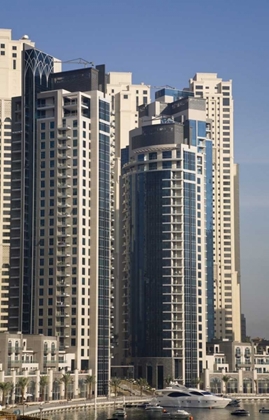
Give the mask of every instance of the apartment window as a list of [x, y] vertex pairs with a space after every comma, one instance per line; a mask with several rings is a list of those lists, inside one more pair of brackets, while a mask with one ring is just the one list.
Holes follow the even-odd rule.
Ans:
[[124, 100], [125, 99], [128, 99], [128, 95], [124, 94], [126, 95], [123, 95]]
[[16, 60], [13, 60], [13, 70], [16, 70]]
[[1, 51], [1, 56], [4, 56], [5, 55], [5, 51]]

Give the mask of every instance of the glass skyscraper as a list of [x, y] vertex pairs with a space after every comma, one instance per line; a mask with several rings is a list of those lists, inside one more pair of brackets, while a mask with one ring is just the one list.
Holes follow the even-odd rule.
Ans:
[[205, 119], [205, 100], [192, 98], [192, 92], [187, 92], [175, 101], [173, 96], [170, 103], [164, 103], [164, 96], [169, 96], [169, 92], [158, 96], [158, 101], [140, 109], [140, 117], [141, 127], [131, 131], [129, 148], [123, 151], [125, 165], [122, 169], [122, 283], [123, 331], [121, 339], [123, 348], [123, 359], [125, 363], [134, 363], [137, 377], [146, 377], [150, 384], [158, 388], [163, 387], [165, 378], [170, 376], [188, 385], [194, 384], [205, 366], [205, 346], [210, 322], [207, 320], [213, 286], [211, 282], [211, 269], [207, 269], [212, 263], [213, 255], [209, 243], [212, 214], [212, 192], [209, 187], [212, 180], [212, 153], [210, 135], [210, 122]]

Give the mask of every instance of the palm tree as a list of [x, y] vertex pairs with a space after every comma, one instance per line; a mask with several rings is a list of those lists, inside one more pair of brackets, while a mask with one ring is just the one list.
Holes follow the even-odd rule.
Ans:
[[193, 380], [192, 382], [195, 387], [196, 385], [199, 390], [200, 388], [200, 384], [202, 383], [201, 378], [198, 377], [194, 379]]
[[218, 378], [214, 378], [212, 381], [214, 393], [218, 393], [219, 391], [219, 380]]
[[172, 375], [168, 375], [165, 379], [165, 383], [168, 387], [170, 384], [173, 380], [171, 376]]
[[6, 399], [7, 393], [11, 390], [12, 386], [12, 383], [8, 382], [1, 382], [0, 384], [0, 388], [2, 392], [2, 406], [5, 406], [6, 404]]
[[70, 374], [68, 373], [65, 374], [64, 373], [60, 379], [60, 382], [64, 383], [64, 399], [67, 399], [68, 387], [68, 385], [72, 382], [72, 378]]
[[110, 386], [114, 388], [115, 399], [117, 396], [117, 391], [119, 386], [122, 381], [120, 378], [114, 377], [110, 380]]
[[27, 377], [20, 377], [18, 380], [17, 385], [20, 391], [21, 395], [21, 402], [24, 402], [25, 398], [25, 393], [27, 389], [27, 387], [29, 383], [29, 378]]
[[140, 389], [141, 396], [143, 395], [143, 391], [147, 386], [148, 388], [148, 383], [146, 379], [144, 378], [139, 378], [137, 381], [137, 383]]
[[227, 385], [229, 381], [231, 378], [229, 375], [224, 375], [222, 378], [223, 383], [224, 382], [225, 386], [225, 390], [227, 393]]
[[41, 376], [40, 379], [40, 384], [39, 382], [40, 388], [40, 392], [41, 400], [44, 401], [45, 397], [45, 391], [49, 381], [48, 380], [48, 376]]
[[92, 388], [96, 381], [95, 380], [95, 376], [91, 375], [87, 375], [85, 379], [85, 383], [87, 384], [88, 388], [88, 398], [92, 399]]

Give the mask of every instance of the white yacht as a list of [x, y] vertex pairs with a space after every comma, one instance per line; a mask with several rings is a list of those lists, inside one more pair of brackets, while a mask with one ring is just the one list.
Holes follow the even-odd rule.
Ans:
[[156, 393], [155, 398], [162, 407], [175, 408], [224, 408], [228, 405], [231, 400], [230, 398], [217, 396], [208, 391], [192, 388], [187, 388], [178, 384], [173, 386], [169, 386], [162, 390], [157, 390]]

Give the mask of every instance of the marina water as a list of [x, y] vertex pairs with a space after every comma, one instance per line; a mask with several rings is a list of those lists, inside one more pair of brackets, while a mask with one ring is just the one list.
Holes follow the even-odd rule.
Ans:
[[[45, 417], [52, 420], [105, 420], [112, 417], [112, 414], [115, 408], [111, 407], [106, 409], [101, 408], [96, 410], [90, 409], [84, 412], [80, 411], [78, 412], [60, 413]], [[231, 415], [231, 412], [237, 408], [232, 407], [228, 407], [224, 409], [191, 409], [190, 412], [194, 418], [194, 420], [233, 420], [237, 417]], [[244, 408], [250, 412], [250, 416], [246, 418], [252, 420], [257, 420], [261, 419], [265, 420], [269, 419], [269, 414], [263, 414], [258, 411], [263, 407], [269, 407], [269, 402], [265, 401], [261, 403], [252, 402], [254, 403], [241, 403], [240, 408]], [[150, 416], [145, 410], [132, 408], [126, 410], [127, 412], [127, 420], [161, 420], [162, 416], [158, 412], [155, 416], [152, 412]]]

